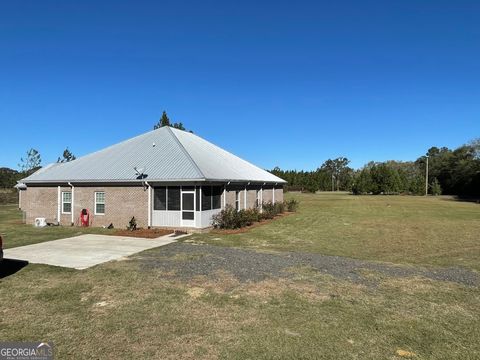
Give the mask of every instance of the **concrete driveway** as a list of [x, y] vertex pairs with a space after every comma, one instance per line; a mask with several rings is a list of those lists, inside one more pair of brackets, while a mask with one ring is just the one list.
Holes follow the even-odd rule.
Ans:
[[78, 269], [85, 269], [95, 265], [118, 259], [149, 249], [169, 244], [180, 238], [189, 235], [176, 235], [170, 234], [155, 239], [139, 238], [118, 236], [86, 234], [79, 236], [13, 248], [4, 250], [4, 258], [23, 260], [33, 263], [45, 264]]

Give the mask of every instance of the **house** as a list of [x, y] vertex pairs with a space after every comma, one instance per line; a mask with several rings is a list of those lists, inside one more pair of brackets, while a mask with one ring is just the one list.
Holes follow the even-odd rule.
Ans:
[[63, 225], [81, 225], [80, 216], [84, 208], [88, 210], [90, 226], [107, 226], [112, 223], [116, 227], [124, 228], [132, 217], [136, 218], [139, 227], [194, 228], [198, 229], [210, 227], [212, 216], [229, 205], [239, 210], [260, 206], [265, 202], [283, 201], [283, 187], [285, 181], [262, 169], [224, 150], [194, 134], [169, 127], [162, 127], [66, 163], [57, 163], [46, 166], [21, 181], [17, 186], [19, 190], [19, 206], [25, 213], [26, 222], [33, 224], [36, 218], [43, 217], [49, 222], [58, 222]]

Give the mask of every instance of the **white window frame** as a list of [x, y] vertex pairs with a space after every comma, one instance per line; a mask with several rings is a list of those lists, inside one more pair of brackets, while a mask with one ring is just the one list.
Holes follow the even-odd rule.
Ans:
[[[61, 194], [61, 213], [64, 214], [70, 214], [72, 213], [72, 192], [70, 191], [62, 191]], [[68, 203], [70, 204], [70, 208], [71, 210], [69, 212], [65, 212], [64, 209], [64, 204], [66, 204]], [[64, 201], [64, 194], [66, 194], [69, 193], [70, 195], [70, 202]]]
[[[94, 194], [94, 214], [97, 215], [101, 215], [99, 216], [105, 215], [106, 204], [105, 197], [105, 192], [103, 191], [95, 191]], [[104, 206], [104, 212], [102, 213], [98, 213], [97, 210], [97, 204], [103, 204]], [[103, 203], [101, 202], [97, 202], [97, 194], [99, 194], [102, 193], [104, 194], [104, 199]]]

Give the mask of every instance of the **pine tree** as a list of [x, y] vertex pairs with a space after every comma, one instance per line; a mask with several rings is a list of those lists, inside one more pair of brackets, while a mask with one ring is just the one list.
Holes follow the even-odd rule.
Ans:
[[21, 158], [19, 166], [23, 172], [28, 172], [41, 166], [41, 157], [39, 152], [35, 149], [31, 148], [31, 149], [27, 151], [27, 155], [26, 158]]
[[168, 116], [166, 112], [167, 111], [163, 111], [162, 115], [157, 124], [154, 125], [154, 129], [158, 129], [165, 126], [171, 126], [169, 117]]
[[72, 161], [76, 159], [75, 155], [69, 151], [68, 146], [63, 152], [62, 158], [59, 157], [57, 161], [57, 163], [64, 163]]

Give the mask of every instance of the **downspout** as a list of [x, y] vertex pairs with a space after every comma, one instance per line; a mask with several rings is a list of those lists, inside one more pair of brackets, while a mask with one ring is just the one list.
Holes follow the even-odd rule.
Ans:
[[272, 201], [274, 205], [275, 203], [275, 185], [273, 185], [272, 192]]
[[59, 185], [57, 188], [57, 221], [60, 225], [61, 209], [61, 188]]
[[75, 188], [74, 187], [71, 183], [72, 182], [68, 182], [68, 184], [71, 188], [72, 195], [71, 202], [71, 224], [73, 227], [74, 223], [74, 215], [75, 209], [74, 205], [75, 203], [74, 201], [75, 197], [74, 193]]
[[152, 219], [151, 218], [152, 207], [151, 204], [151, 188], [150, 184], [146, 181], [145, 180], [145, 185], [148, 186], [148, 199], [147, 203], [148, 208], [147, 215], [147, 227], [150, 228], [151, 226]]

